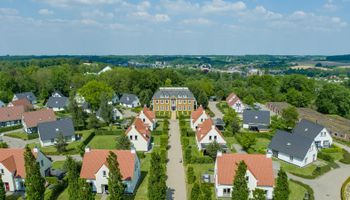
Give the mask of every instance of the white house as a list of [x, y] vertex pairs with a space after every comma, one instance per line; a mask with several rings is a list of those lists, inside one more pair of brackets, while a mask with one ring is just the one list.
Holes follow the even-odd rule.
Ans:
[[143, 122], [140, 118], [136, 118], [132, 125], [127, 129], [126, 133], [125, 133], [135, 149], [138, 151], [148, 151], [150, 148], [151, 133], [149, 129]]
[[[121, 119], [123, 119], [123, 114], [116, 108], [114, 106], [111, 112], [112, 112], [112, 119], [115, 121]], [[101, 115], [101, 109], [100, 109], [96, 112], [96, 116], [99, 120], [104, 122], [104, 120]]]
[[140, 106], [140, 102], [138, 97], [136, 95], [132, 94], [130, 94], [124, 93], [120, 99], [119, 101], [120, 105], [125, 106], [123, 107], [134, 108]]
[[196, 142], [199, 150], [205, 150], [207, 145], [215, 141], [219, 144], [224, 148], [226, 148], [226, 142], [223, 136], [219, 130], [216, 127], [211, 118], [208, 119], [203, 122], [203, 123], [198, 126], [196, 134]]
[[192, 129], [193, 130], [195, 131], [198, 127], [198, 125], [202, 123], [207, 119], [209, 118], [209, 117], [208, 113], [207, 115], [203, 107], [201, 105], [196, 109], [198, 110], [193, 111], [191, 114], [190, 121], [190, 125]]
[[69, 143], [74, 141], [76, 140], [74, 127], [73, 122], [71, 118], [64, 118], [66, 119], [61, 119], [56, 121], [40, 123], [38, 126], [39, 141], [42, 147], [43, 146], [51, 146], [56, 144], [56, 141], [59, 134], [61, 134], [64, 136], [65, 142]]
[[243, 113], [243, 112], [245, 108], [244, 104], [243, 103], [240, 99], [235, 93], [231, 93], [226, 99], [227, 104], [238, 113]]
[[284, 161], [298, 166], [303, 167], [317, 160], [317, 149], [315, 144], [314, 139], [303, 136], [305, 135], [290, 133], [285, 131], [277, 130], [268, 147], [267, 156], [272, 156], [279, 159]]
[[116, 153], [119, 167], [122, 177], [122, 181], [126, 186], [125, 193], [134, 193], [136, 187], [139, 181], [140, 177], [140, 162], [138, 158], [135, 150], [102, 150], [86, 148], [82, 163], [82, 167], [80, 177], [86, 179], [88, 183], [92, 186], [92, 191], [99, 193], [108, 193], [108, 181], [109, 171], [108, 167], [107, 158], [110, 152]]
[[141, 119], [144, 124], [149, 127], [152, 132], [156, 127], [156, 120], [155, 113], [149, 109], [148, 109], [145, 105], [143, 109], [142, 109], [137, 117]]
[[243, 128], [251, 130], [260, 132], [264, 132], [269, 130], [270, 122], [270, 111], [256, 110], [244, 110], [243, 115]]
[[313, 139], [317, 148], [328, 148], [332, 145], [333, 141], [333, 140], [330, 133], [325, 127], [321, 125], [305, 119], [302, 119], [296, 126], [293, 130], [292, 129], [293, 134], [300, 134], [311, 139]]
[[[0, 149], [0, 176], [4, 184], [5, 190], [10, 192], [19, 191], [24, 191], [25, 189], [24, 183], [26, 175], [24, 161], [24, 155], [25, 149]], [[42, 176], [46, 176], [50, 174], [51, 165], [51, 161], [38, 149], [34, 147], [33, 152], [40, 167], [40, 172]]]
[[261, 189], [265, 191], [267, 199], [272, 199], [275, 182], [274, 181], [273, 167], [271, 158], [267, 158], [265, 155], [255, 154], [223, 154], [220, 152], [218, 152], [214, 170], [215, 188], [216, 196], [219, 198], [228, 197], [232, 197], [232, 191], [234, 190], [233, 185], [234, 180], [238, 166], [238, 165], [242, 160], [247, 166], [246, 177], [247, 183], [250, 193], [249, 197], [252, 198], [252, 194], [255, 189]]

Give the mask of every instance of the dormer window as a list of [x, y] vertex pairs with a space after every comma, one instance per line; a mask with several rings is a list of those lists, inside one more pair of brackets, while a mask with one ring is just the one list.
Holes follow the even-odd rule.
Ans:
[[106, 177], [106, 171], [102, 171], [103, 177]]
[[0, 174], [4, 174], [4, 169], [0, 169]]

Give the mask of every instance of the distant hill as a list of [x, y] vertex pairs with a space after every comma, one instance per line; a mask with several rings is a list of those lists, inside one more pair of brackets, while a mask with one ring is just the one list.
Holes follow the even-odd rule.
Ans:
[[350, 54], [346, 54], [348, 55], [343, 55], [327, 56], [326, 59], [327, 61], [331, 61], [346, 62], [350, 62]]

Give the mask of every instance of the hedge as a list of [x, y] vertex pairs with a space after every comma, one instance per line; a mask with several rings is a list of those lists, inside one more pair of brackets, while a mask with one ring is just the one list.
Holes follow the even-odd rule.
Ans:
[[346, 191], [346, 187], [350, 182], [350, 177], [348, 178], [347, 178], [345, 182], [342, 184], [341, 191], [341, 200], [347, 200]]
[[124, 131], [120, 129], [116, 130], [113, 130], [115, 131], [109, 130], [97, 130], [95, 131], [95, 135], [121, 135]]
[[38, 133], [31, 133], [33, 134], [29, 134], [27, 135], [28, 139], [28, 140], [32, 140], [33, 139], [39, 138], [39, 137]]
[[323, 160], [330, 162], [334, 162], [334, 161], [333, 157], [328, 154], [323, 152], [324, 151], [320, 151], [317, 156], [319, 156], [317, 157]]
[[296, 180], [292, 179], [290, 179], [290, 181], [295, 183], [296, 184], [300, 185], [306, 189], [308, 194], [309, 194], [309, 200], [313, 200], [315, 199], [314, 194], [314, 192], [312, 188], [308, 185]]
[[44, 196], [44, 200], [57, 200], [57, 198], [61, 193], [67, 186], [65, 183], [61, 183], [54, 185], [53, 188], [50, 189], [46, 189]]
[[11, 126], [5, 127], [1, 127], [0, 129], [0, 133], [6, 132], [14, 130], [21, 129], [23, 127], [20, 123], [20, 125]]
[[145, 156], [144, 152], [138, 151], [137, 150], [137, 155], [139, 159], [144, 159], [145, 157]]
[[5, 142], [0, 142], [0, 148], [8, 148], [8, 144]]
[[45, 177], [45, 179], [49, 184], [53, 185], [54, 184], [58, 184], [58, 180], [57, 177]]
[[319, 167], [315, 167], [317, 168], [312, 172], [312, 175], [308, 175], [300, 174], [292, 172], [289, 172], [292, 174], [296, 176], [301, 177], [307, 179], [315, 179], [315, 178], [324, 174], [328, 172], [333, 168], [337, 168], [339, 167], [336, 163], [332, 162], [324, 166]]
[[78, 147], [77, 145], [77, 147], [80, 152], [81, 156], [83, 156], [85, 152], [85, 148], [88, 143], [92, 140], [95, 135], [95, 132], [93, 132], [89, 134], [89, 136], [84, 139]]
[[192, 156], [191, 160], [191, 164], [209, 164], [213, 163], [213, 159], [211, 157], [207, 156]]
[[325, 148], [321, 150], [321, 152], [328, 153], [337, 153], [342, 152], [342, 148], [339, 147], [335, 145], [331, 145], [333, 146], [330, 148]]
[[339, 160], [340, 162], [346, 164], [350, 164], [350, 153], [347, 151], [343, 149], [343, 158]]

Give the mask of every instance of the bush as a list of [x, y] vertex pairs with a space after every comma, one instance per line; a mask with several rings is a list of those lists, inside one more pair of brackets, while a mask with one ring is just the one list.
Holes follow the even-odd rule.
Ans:
[[44, 196], [44, 200], [56, 200], [57, 198], [61, 193], [67, 186], [65, 183], [60, 183], [55, 185], [54, 186], [54, 187], [50, 189], [48, 187], [46, 190]]
[[139, 159], [144, 159], [145, 157], [145, 156], [144, 152], [139, 152], [138, 150], [137, 155]]
[[92, 140], [95, 135], [95, 132], [93, 132], [89, 134], [88, 137], [87, 137], [82, 141], [80, 145], [77, 146], [77, 150], [80, 152], [81, 156], [83, 156], [85, 152], [85, 148], [88, 143]]
[[350, 177], [348, 178], [347, 179], [342, 185], [341, 190], [341, 200], [347, 200], [346, 190], [347, 188], [346, 187], [350, 182]]
[[194, 170], [193, 167], [189, 166], [187, 170], [187, 180], [189, 184], [195, 183], [194, 182], [196, 178], [194, 174]]
[[328, 153], [337, 153], [342, 152], [342, 148], [339, 147], [335, 145], [331, 145], [333, 146], [330, 148], [325, 148], [321, 150], [321, 152]]
[[319, 158], [326, 161], [330, 162], [334, 162], [334, 161], [333, 157], [328, 154], [327, 154], [322, 151], [321, 150], [318, 154], [318, 158]]
[[115, 131], [109, 130], [100, 129], [95, 131], [95, 135], [121, 135], [124, 131], [119, 129], [117, 130], [113, 130]]
[[350, 164], [350, 153], [347, 151], [343, 149], [343, 158], [339, 160], [341, 162], [345, 164]]
[[5, 142], [0, 142], [0, 148], [8, 148], [8, 144]]
[[155, 130], [152, 132], [152, 135], [158, 136], [156, 135], [162, 135], [163, 133], [163, 131]]
[[161, 136], [160, 141], [160, 147], [163, 148], [168, 148], [168, 136]]
[[330, 171], [331, 170], [331, 166], [329, 165], [324, 165], [326, 166], [316, 167], [316, 168], [312, 173], [312, 175], [316, 176], [320, 176]]
[[57, 177], [45, 177], [45, 179], [49, 184], [53, 185], [54, 184], [58, 184], [58, 180]]
[[187, 138], [182, 138], [182, 144], [183, 148], [187, 148], [185, 147], [189, 146], [189, 139]]
[[313, 200], [315, 199], [314, 194], [314, 192], [312, 188], [308, 185], [293, 179], [290, 179], [290, 181], [295, 183], [296, 184], [300, 185], [306, 189], [308, 194], [309, 194], [309, 200]]
[[11, 126], [7, 127], [1, 127], [0, 129], [0, 133], [1, 133], [14, 130], [19, 129], [21, 129], [23, 127], [20, 123], [20, 125]]
[[191, 161], [191, 163], [196, 164], [209, 164], [213, 163], [213, 159], [211, 157], [207, 156], [192, 156]]
[[27, 136], [29, 141], [30, 140], [35, 139], [39, 137], [38, 133], [31, 133], [33, 134], [28, 134]]
[[185, 158], [184, 156], [185, 160], [186, 165], [187, 163], [191, 163], [192, 157], [192, 151], [190, 146], [188, 146], [185, 151]]
[[160, 150], [160, 154], [162, 164], [163, 163], [167, 163], [167, 150], [163, 148], [161, 149]]

